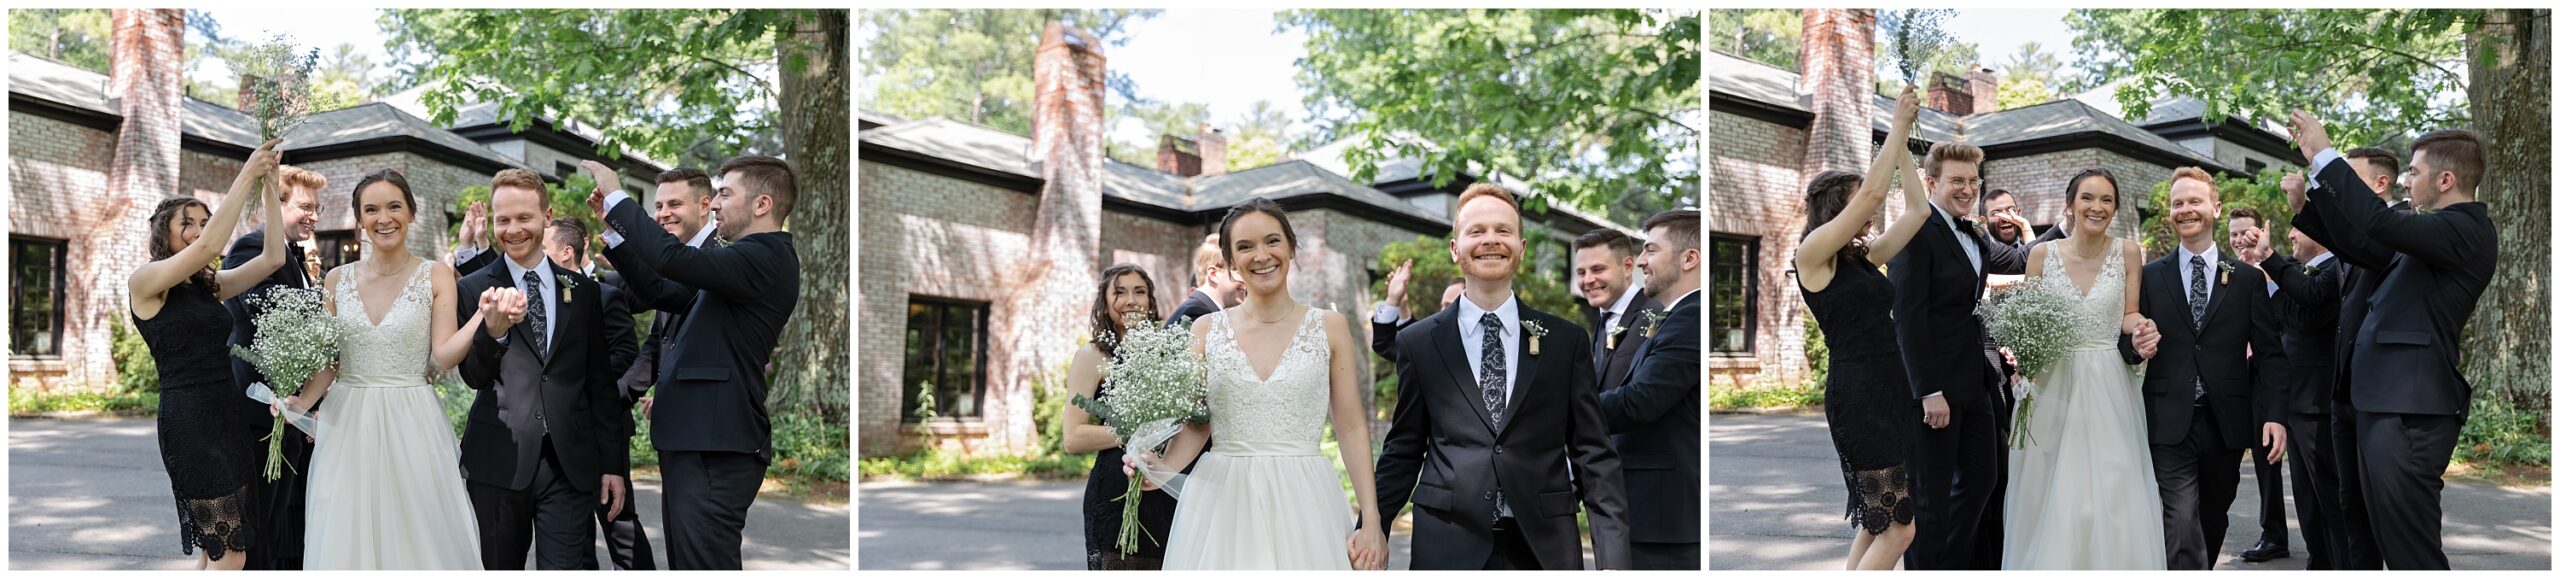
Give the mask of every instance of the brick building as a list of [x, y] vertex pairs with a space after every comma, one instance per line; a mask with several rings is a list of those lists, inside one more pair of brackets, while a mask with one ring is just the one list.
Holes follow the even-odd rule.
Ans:
[[[1709, 52], [1709, 288], [1708, 367], [1710, 382], [1724, 386], [1793, 385], [1807, 378], [1803, 300], [1788, 268], [1802, 228], [1802, 193], [1812, 178], [1824, 170], [1864, 171], [1885, 137], [1892, 110], [1891, 95], [1876, 94], [1875, 13], [1871, 10], [1804, 9], [1798, 71], [1790, 71], [1718, 52]], [[2204, 121], [2202, 101], [2176, 96], [2152, 102], [2150, 118], [2127, 121], [2106, 87], [2070, 98], [2008, 110], [1989, 110], [1996, 100], [1997, 72], [1976, 67], [1966, 76], [1939, 74], [1927, 81], [1926, 101], [1909, 144], [1916, 154], [1939, 142], [1964, 142], [1984, 149], [1984, 190], [2006, 189], [2017, 195], [2022, 212], [2042, 231], [2061, 215], [2067, 179], [2084, 169], [2103, 166], [2119, 178], [2132, 213], [2115, 222], [2115, 235], [2131, 236], [2147, 193], [2179, 166], [2197, 166], [2216, 174], [2254, 173], [2264, 167], [2295, 163], [2281, 133], [2263, 124]]]
[[[105, 75], [13, 51], [8, 74], [10, 335], [9, 368], [14, 387], [97, 389], [116, 384], [109, 328], [128, 319], [123, 280], [146, 257], [147, 217], [159, 200], [184, 195], [217, 204], [258, 142], [255, 119], [237, 108], [186, 97], [181, 90], [183, 14], [176, 10], [115, 10], [111, 72]], [[502, 168], [527, 168], [555, 181], [574, 172], [577, 160], [598, 157], [592, 133], [539, 121], [522, 132], [509, 131], [487, 104], [466, 107], [450, 127], [430, 124], [416, 108], [375, 102], [313, 114], [285, 137], [284, 162], [326, 175], [330, 186], [321, 192], [319, 232], [307, 249], [329, 268], [358, 257], [364, 249], [353, 231], [352, 188], [361, 175], [384, 167], [402, 170], [424, 208], [444, 208], [464, 188], [484, 185]], [[412, 248], [446, 248], [452, 243], [445, 231], [461, 214], [429, 209], [411, 228]], [[645, 193], [660, 166], [641, 158], [616, 160], [630, 190]], [[249, 211], [228, 238], [258, 228], [260, 215]]]
[[[1035, 59], [1036, 112], [1031, 137], [941, 118], [910, 120], [863, 110], [859, 116], [859, 349], [858, 427], [865, 457], [917, 449], [922, 424], [946, 447], [976, 452], [1018, 453], [1033, 450], [1039, 439], [1033, 415], [1042, 390], [1062, 398], [1065, 362], [1088, 335], [1087, 314], [1099, 271], [1113, 263], [1141, 264], [1155, 280], [1159, 311], [1170, 311], [1191, 291], [1191, 252], [1229, 208], [1253, 197], [1270, 197], [1287, 207], [1300, 243], [1291, 289], [1299, 301], [1362, 318], [1379, 296], [1370, 291], [1378, 249], [1387, 243], [1449, 233], [1449, 203], [1476, 175], [1435, 188], [1412, 161], [1386, 161], [1372, 184], [1346, 179], [1338, 142], [1269, 166], [1227, 172], [1224, 137], [1207, 127], [1194, 137], [1163, 136], [1154, 169], [1110, 160], [1103, 149], [1104, 57], [1091, 37], [1051, 23]], [[1541, 252], [1561, 256], [1572, 237], [1599, 227], [1629, 228], [1560, 208], [1528, 219], [1550, 226], [1564, 241]], [[914, 414], [929, 383], [938, 417], [926, 424]], [[1561, 264], [1543, 275], [1564, 276]], [[1353, 327], [1366, 340], [1365, 323]]]

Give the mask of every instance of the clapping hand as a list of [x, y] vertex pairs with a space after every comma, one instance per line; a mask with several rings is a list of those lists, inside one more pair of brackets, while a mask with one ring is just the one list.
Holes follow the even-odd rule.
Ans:
[[489, 221], [487, 203], [482, 201], [472, 203], [466, 210], [466, 216], [461, 228], [462, 243], [466, 247], [478, 248], [485, 247], [484, 241]]
[[1386, 542], [1382, 533], [1376, 525], [1366, 525], [1353, 531], [1347, 542], [1351, 565], [1356, 570], [1384, 570], [1386, 561]]
[[1388, 275], [1386, 287], [1386, 302], [1402, 311], [1406, 303], [1407, 288], [1411, 278], [1412, 260], [1408, 259], [1404, 261]]
[[600, 219], [606, 214], [604, 205], [606, 193], [615, 189], [621, 181], [613, 170], [601, 163], [593, 160], [580, 161], [581, 168], [596, 180], [596, 189], [590, 193], [587, 202], [594, 215]]
[[2329, 149], [2333, 146], [2321, 121], [2305, 110], [2297, 109], [2290, 114], [2290, 128], [2307, 164], [2312, 159], [2321, 151]]
[[2307, 183], [2303, 174], [2299, 172], [2290, 172], [2283, 175], [2280, 180], [2280, 187], [2285, 193], [2293, 211], [2299, 213], [2305, 202], [2307, 187]]

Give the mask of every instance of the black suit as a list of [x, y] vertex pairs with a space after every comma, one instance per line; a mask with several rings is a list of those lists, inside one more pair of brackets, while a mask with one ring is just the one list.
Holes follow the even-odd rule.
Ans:
[[1186, 326], [1192, 321], [1221, 310], [1219, 303], [1200, 290], [1195, 289], [1166, 319], [1167, 326], [1181, 325]]
[[[641, 302], [624, 289], [624, 282], [616, 271], [605, 270], [596, 275], [603, 297], [604, 316], [602, 337], [608, 346], [608, 375], [616, 380], [619, 406], [627, 417], [641, 395], [621, 387], [639, 357], [640, 345], [634, 331], [635, 318], [632, 309]], [[627, 502], [618, 514], [611, 512], [610, 505], [597, 505], [595, 515], [608, 555], [616, 570], [655, 570], [654, 558], [637, 514], [637, 506]], [[627, 442], [636, 429], [636, 419], [627, 419], [620, 435]], [[634, 496], [632, 484], [626, 476], [621, 491], [626, 498]]]
[[[1484, 391], [1474, 375], [1479, 363], [1467, 358], [1459, 325], [1480, 322], [1458, 319], [1461, 308], [1452, 306], [1400, 332], [1399, 404], [1377, 461], [1376, 478], [1381, 516], [1392, 522], [1410, 501], [1415, 507], [1411, 568], [1472, 570], [1520, 568], [1579, 569], [1582, 563], [1581, 534], [1576, 523], [1577, 504], [1588, 516], [1596, 565], [1602, 569], [1629, 569], [1625, 488], [1600, 405], [1584, 332], [1567, 320], [1520, 305], [1519, 320], [1541, 324], [1550, 332], [1540, 339], [1521, 332], [1519, 352], [1506, 351], [1514, 379], [1501, 425], [1496, 425], [1486, 405]], [[1514, 516], [1498, 517], [1497, 491]], [[1538, 340], [1542, 353], [1530, 354], [1532, 340]]]
[[1621, 378], [1623, 385], [1603, 391], [1598, 398], [1618, 452], [1627, 490], [1628, 522], [1636, 569], [1700, 569], [1700, 488], [1701, 427], [1699, 294], [1693, 292], [1673, 305], [1664, 319], [1648, 331], [1634, 367]]
[[[2219, 559], [2219, 550], [2229, 524], [2228, 509], [2236, 497], [2241, 453], [2260, 446], [2263, 423], [2285, 424], [2288, 387], [2281, 377], [2285, 361], [2277, 310], [2267, 293], [2269, 281], [2256, 270], [2220, 251], [2204, 262], [2199, 280], [2210, 288], [2201, 326], [2194, 325], [2189, 283], [2182, 271], [2193, 267], [2180, 249], [2144, 265], [2138, 310], [2159, 327], [2160, 341], [2142, 382], [2142, 394], [2152, 458], [2164, 508], [2168, 569], [2209, 570]], [[2121, 353], [2129, 363], [2141, 362], [2128, 336], [2120, 340]], [[2196, 395], [2200, 380], [2203, 396]]]
[[665, 482], [664, 511], [670, 569], [739, 569], [745, 516], [773, 456], [766, 373], [781, 332], [798, 304], [800, 268], [791, 233], [786, 230], [748, 235], [728, 245], [694, 248], [671, 236], [644, 215], [636, 201], [626, 199], [609, 209], [606, 222], [625, 239], [606, 253], [622, 269], [627, 283], [642, 295], [670, 299], [677, 288], [693, 289], [690, 308], [670, 347], [659, 361], [657, 401], [668, 403], [670, 414], [652, 420], [652, 444], [660, 451]]
[[[2008, 450], [1998, 434], [2007, 419], [2000, 414], [1998, 386], [2004, 379], [1982, 353], [1984, 330], [1974, 311], [1985, 286], [1985, 273], [2022, 274], [2026, 251], [1988, 242], [1978, 229], [1966, 224], [1963, 235], [1979, 247], [1980, 268], [1967, 257], [1958, 232], [1950, 231], [1950, 217], [1933, 209], [1926, 223], [1888, 264], [1888, 277], [1895, 289], [1893, 320], [1914, 403], [1911, 425], [1916, 442], [1911, 462], [1916, 538], [1905, 554], [1905, 568], [1920, 570], [1997, 569], [2001, 560], [1997, 525]], [[1920, 419], [1920, 402], [1933, 393], [1941, 393], [1950, 411], [1950, 423], [1944, 429], [1930, 429]]]
[[[302, 568], [305, 491], [312, 446], [297, 429], [287, 428], [279, 449], [288, 466], [279, 479], [270, 482], [259, 476], [255, 482], [257, 503], [252, 518], [260, 532], [245, 568], [255, 570], [298, 570]], [[303, 251], [299, 245], [287, 244], [286, 263], [248, 290], [225, 302], [234, 322], [228, 344], [245, 348], [254, 344], [254, 317], [265, 308], [249, 302], [251, 296], [262, 296], [277, 288], [311, 288], [305, 269]], [[234, 240], [223, 259], [225, 270], [240, 267], [264, 253], [265, 232], [262, 228]], [[253, 364], [234, 356], [230, 361], [235, 382], [240, 388], [266, 380]], [[243, 398], [242, 404], [256, 404]]]
[[[2338, 497], [2335, 502], [2341, 517], [2335, 521], [2336, 534], [2345, 547], [2335, 562], [2341, 570], [2380, 570], [2384, 568], [2379, 548], [2375, 546], [2372, 524], [2365, 505], [2358, 445], [2355, 438], [2356, 412], [2347, 380], [2336, 361], [2347, 359], [2355, 341], [2355, 334], [2369, 309], [2363, 305], [2369, 303], [2381, 278], [2342, 259], [2333, 258], [2329, 263], [2340, 272], [2343, 295], [2337, 314], [2337, 333], [2333, 335], [2332, 381], [2326, 390], [2330, 406], [2330, 428], [2325, 439], [2329, 447], [2324, 454], [2331, 456], [2337, 468]], [[2293, 222], [2307, 234], [2318, 240], [2320, 221], [2317, 217], [2306, 219], [2300, 217], [2317, 207], [2307, 207]], [[2403, 213], [2411, 212], [2407, 201], [2391, 204], [2391, 210]]]
[[1376, 322], [1373, 315], [1369, 320], [1372, 327], [1371, 338], [1372, 351], [1391, 364], [1398, 361], [1396, 337], [1402, 330], [1414, 324], [1416, 320], [1409, 318], [1400, 318], [1393, 322], [1387, 323]]
[[481, 269], [497, 264], [502, 253], [493, 247], [479, 249], [475, 255], [467, 260], [458, 261], [454, 264], [458, 276], [466, 277], [479, 273]]
[[491, 288], [521, 288], [542, 304], [552, 325], [545, 352], [543, 330], [530, 316], [508, 330], [504, 344], [484, 332], [474, 332], [472, 349], [459, 367], [463, 380], [477, 392], [461, 442], [462, 469], [478, 520], [483, 566], [490, 569], [521, 569], [531, 547], [542, 569], [595, 569], [593, 528], [590, 524], [603, 475], [629, 476], [629, 455], [625, 433], [628, 414], [618, 402], [607, 348], [583, 337], [599, 335], [605, 325], [603, 285], [576, 272], [559, 268], [535, 268], [530, 271], [556, 278], [551, 289], [528, 285], [503, 262], [457, 280], [457, 320], [475, 316], [480, 295]]
[[[1593, 354], [1602, 392], [1613, 390], [1629, 380], [1636, 361], [1649, 341], [1649, 333], [1645, 331], [1650, 313], [1665, 311], [1665, 306], [1637, 288], [1628, 288], [1637, 293], [1624, 312], [1614, 319], [1604, 322], [1595, 317], [1594, 321]], [[1611, 344], [1612, 328], [1617, 328], [1614, 349]], [[1600, 316], [1607, 316], [1604, 310]]]
[[2283, 325], [2283, 347], [2289, 360], [2288, 451], [2297, 516], [2307, 548], [2308, 570], [2338, 570], [2341, 554], [2348, 549], [2338, 523], [2344, 516], [2341, 511], [2337, 461], [2330, 438], [2335, 339], [2346, 264], [2334, 258], [2324, 260], [2315, 268], [2281, 254], [2263, 261], [2260, 267], [2274, 277], [2279, 289], [2274, 302]]
[[2449, 565], [2442, 548], [2442, 475], [2467, 414], [2472, 388], [2459, 372], [2461, 333], [2496, 268], [2498, 234], [2481, 202], [2459, 203], [2427, 214], [2405, 214], [2388, 209], [2343, 163], [2333, 162], [2321, 170], [2295, 225], [2360, 270], [2360, 284], [2371, 285], [2369, 301], [2350, 301], [2341, 314], [2342, 331], [2357, 303], [2367, 306], [2353, 328], [2353, 343], [2338, 362], [2355, 412], [2355, 437], [2364, 501], [2382, 559], [2392, 569], [2446, 569]]

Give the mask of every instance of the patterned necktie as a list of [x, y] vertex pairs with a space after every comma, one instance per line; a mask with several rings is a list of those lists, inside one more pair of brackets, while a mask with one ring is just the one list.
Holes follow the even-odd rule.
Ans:
[[1503, 423], [1507, 400], [1506, 355], [1503, 348], [1501, 319], [1495, 314], [1488, 312], [1479, 319], [1484, 335], [1479, 375], [1487, 409], [1497, 427]]
[[1595, 334], [1592, 348], [1595, 368], [1605, 373], [1607, 369], [1607, 362], [1610, 356], [1611, 334], [1609, 330], [1613, 323], [1616, 316], [1615, 312], [1603, 312], [1603, 317], [1598, 326]]
[[[2190, 276], [2188, 301], [2191, 317], [2191, 326], [2200, 337], [2202, 331], [2202, 323], [2205, 317], [2208, 296], [2207, 291], [2207, 276], [2203, 255], [2190, 256]], [[2202, 400], [2205, 394], [2200, 374], [2195, 383], [2195, 400]]]
[[535, 350], [539, 352], [547, 352], [546, 333], [546, 314], [547, 298], [543, 291], [543, 285], [535, 271], [529, 269], [523, 274], [524, 289], [528, 296], [527, 313], [525, 322]]

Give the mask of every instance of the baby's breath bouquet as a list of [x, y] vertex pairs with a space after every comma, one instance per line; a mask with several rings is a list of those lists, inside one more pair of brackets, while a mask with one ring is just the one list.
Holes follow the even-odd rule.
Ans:
[[[1079, 395], [1071, 401], [1110, 428], [1121, 441], [1124, 452], [1133, 457], [1158, 451], [1187, 423], [1207, 422], [1205, 360], [1190, 350], [1191, 333], [1181, 326], [1168, 327], [1136, 315], [1125, 320], [1126, 331], [1120, 336], [1097, 336], [1097, 340], [1116, 340], [1115, 355], [1105, 373], [1105, 385], [1110, 394], [1101, 401]], [[1123, 498], [1124, 514], [1117, 545], [1123, 554], [1137, 553], [1143, 528], [1139, 523], [1139, 509], [1146, 473], [1131, 478]]]
[[2029, 283], [1992, 294], [1984, 308], [1984, 317], [1993, 338], [2010, 349], [2017, 360], [2020, 375], [2027, 378], [2018, 405], [2010, 445], [2021, 449], [2032, 440], [2029, 427], [2036, 399], [2035, 385], [2031, 379], [2046, 370], [2080, 339], [2076, 332], [2092, 322], [2080, 306], [2079, 298], [2067, 283], [2049, 283], [2066, 278], [2049, 276], [2038, 280], [2045, 283]]
[[[261, 294], [250, 295], [245, 299], [262, 310], [253, 320], [255, 341], [251, 347], [231, 346], [232, 354], [252, 364], [274, 385], [253, 384], [248, 386], [252, 399], [276, 400], [294, 394], [310, 376], [335, 361], [338, 353], [339, 323], [323, 306], [323, 293], [317, 288], [276, 288]], [[281, 415], [276, 418], [266, 439], [269, 447], [263, 473], [270, 482], [281, 477], [283, 464], [280, 445], [289, 418]]]

